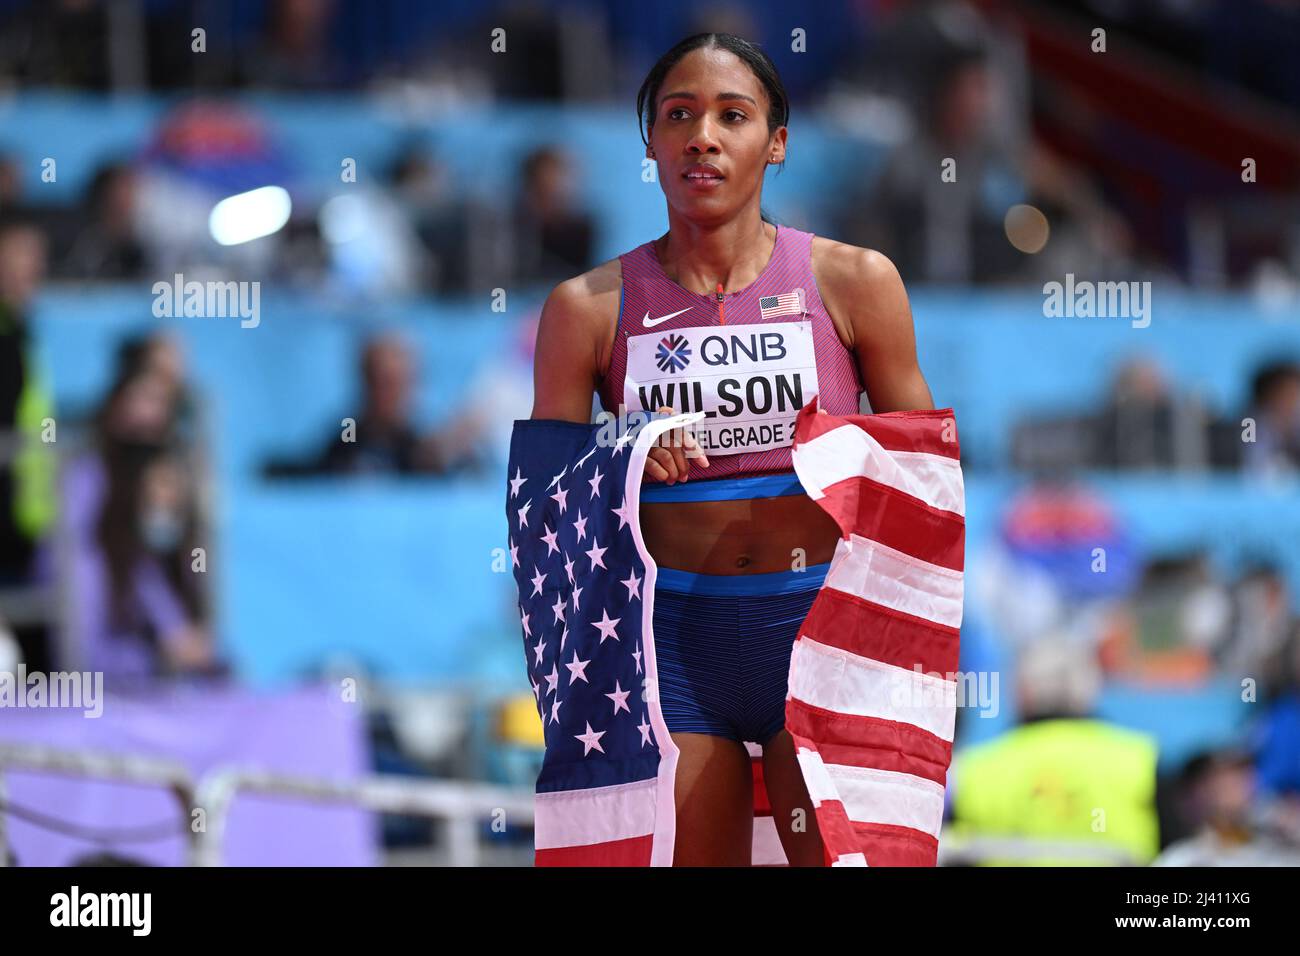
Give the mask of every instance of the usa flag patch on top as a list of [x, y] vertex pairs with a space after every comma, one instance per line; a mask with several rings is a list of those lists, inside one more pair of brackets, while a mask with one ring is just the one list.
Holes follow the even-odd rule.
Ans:
[[765, 320], [770, 318], [787, 315], [801, 315], [805, 312], [804, 303], [804, 289], [796, 289], [791, 292], [775, 296], [766, 296], [759, 299], [761, 318]]

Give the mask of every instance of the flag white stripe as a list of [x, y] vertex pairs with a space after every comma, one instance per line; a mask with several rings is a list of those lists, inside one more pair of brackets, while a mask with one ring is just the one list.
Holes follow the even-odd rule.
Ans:
[[840, 714], [881, 719], [913, 725], [949, 742], [954, 738], [957, 681], [931, 676], [860, 656], [816, 641], [804, 634], [793, 644], [788, 696], [810, 705]]
[[900, 772], [838, 764], [826, 764], [817, 752], [806, 748], [799, 751], [798, 760], [815, 807], [826, 801], [838, 801], [843, 805], [847, 817], [854, 822], [887, 824], [915, 829], [937, 837], [942, 823], [944, 788], [928, 779]]
[[823, 771], [832, 782], [850, 820], [855, 822], [893, 825], [917, 830], [938, 838], [942, 821], [944, 800], [944, 787], [928, 779], [901, 772], [839, 764], [826, 764]]
[[535, 807], [535, 843], [538, 850], [604, 843], [649, 835], [655, 828], [657, 790], [659, 783], [656, 778], [628, 784], [580, 790], [537, 793]]
[[770, 816], [755, 816], [753, 822], [752, 854], [751, 859], [752, 865], [789, 865], [779, 836], [774, 819]]
[[839, 799], [831, 779], [826, 772], [825, 765], [819, 753], [807, 748], [800, 748], [797, 757], [810, 798], [815, 808], [827, 800], [835, 801]]
[[963, 576], [961, 572], [931, 564], [859, 535], [852, 534], [840, 540], [825, 582], [825, 586], [904, 613], [956, 629], [961, 625], [963, 609]]
[[[625, 480], [625, 505], [631, 503], [632, 520], [628, 524], [638, 555], [645, 569], [642, 591], [642, 625], [644, 665], [648, 686], [655, 687], [658, 683], [657, 657], [654, 644], [653, 619], [654, 594], [657, 575], [657, 565], [645, 544], [639, 518], [639, 504], [645, 462], [651, 448], [660, 436], [671, 429], [692, 424], [704, 418], [704, 412], [690, 412], [647, 422], [640, 430], [629, 452], [630, 457]], [[650, 805], [652, 840], [651, 866], [671, 866], [676, 835], [675, 784], [679, 750], [672, 740], [657, 695], [651, 694], [647, 703], [653, 738], [659, 748], [661, 757], [657, 781], [650, 781], [657, 786], [657, 799]]]
[[965, 504], [963, 479], [959, 460], [926, 452], [891, 451], [884, 448], [865, 430], [854, 425], [842, 425], [797, 446], [792, 453], [795, 470], [808, 493], [814, 499], [824, 497], [826, 488], [849, 478], [865, 477], [905, 493], [935, 508], [963, 516]]

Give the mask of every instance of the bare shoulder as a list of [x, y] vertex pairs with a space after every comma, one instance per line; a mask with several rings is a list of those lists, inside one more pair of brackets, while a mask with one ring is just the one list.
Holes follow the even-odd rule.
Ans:
[[910, 329], [911, 319], [906, 294], [900, 274], [892, 261], [880, 251], [814, 236], [811, 249], [812, 270], [822, 299], [832, 316], [848, 325], [854, 342], [866, 330], [879, 328], [881, 323], [895, 323], [905, 320]]
[[547, 296], [539, 318], [534, 363], [534, 418], [552, 418], [575, 421], [587, 421], [590, 415], [592, 392], [607, 370], [617, 318], [621, 284], [621, 262], [613, 259], [570, 279], [558, 283]]
[[594, 357], [600, 357], [605, 348], [605, 339], [611, 338], [617, 314], [621, 284], [621, 264], [617, 257], [581, 274], [558, 283], [550, 292], [543, 307], [539, 325], [539, 339], [564, 342], [567, 352], [577, 343], [589, 347]]
[[847, 297], [888, 292], [895, 286], [901, 287], [902, 281], [895, 265], [888, 257], [874, 249], [856, 246], [815, 235], [812, 243], [811, 254], [814, 275], [820, 288], [829, 288], [833, 294], [844, 293]]
[[608, 302], [611, 297], [617, 302], [621, 284], [621, 263], [617, 257], [603, 263], [586, 272], [558, 283], [549, 294], [547, 302], [566, 310], [587, 314], [598, 311], [602, 304]]

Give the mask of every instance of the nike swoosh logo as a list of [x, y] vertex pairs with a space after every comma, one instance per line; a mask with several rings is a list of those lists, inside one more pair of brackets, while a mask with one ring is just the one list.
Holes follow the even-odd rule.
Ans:
[[651, 319], [648, 310], [643, 319], [643, 325], [648, 328], [657, 325], [689, 310], [694, 307], [686, 307], [688, 308], [676, 312], [653, 319]]

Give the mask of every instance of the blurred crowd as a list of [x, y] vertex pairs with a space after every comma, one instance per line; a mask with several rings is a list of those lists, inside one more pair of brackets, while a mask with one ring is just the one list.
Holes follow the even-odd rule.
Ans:
[[[206, 404], [193, 394], [180, 341], [161, 330], [119, 340], [108, 388], [93, 409], [56, 409], [38, 358], [29, 316], [47, 277], [48, 242], [37, 220], [13, 215], [0, 220], [0, 592], [0, 667], [22, 660], [32, 672], [75, 661], [117, 683], [146, 682], [165, 675], [218, 676], [226, 670], [214, 647], [212, 573], [219, 565], [210, 526], [210, 438], [202, 413]], [[469, 404], [436, 429], [417, 425], [411, 403], [414, 373], [411, 345], [394, 334], [380, 334], [359, 343], [360, 405], [346, 414], [352, 425], [322, 438], [319, 451], [298, 460], [272, 460], [263, 469], [267, 477], [399, 475], [487, 477], [492, 443], [501, 441], [491, 403]], [[518, 368], [487, 364], [482, 374], [519, 379]], [[496, 382], [500, 402], [515, 395], [508, 382]]]
[[1144, 355], [1129, 359], [1116, 370], [1104, 401], [1095, 410], [1053, 415], [1039, 411], [1017, 424], [1013, 430], [1011, 456], [1014, 467], [1031, 473], [1066, 474], [1081, 469], [1108, 471], [1173, 471], [1234, 470], [1265, 480], [1291, 481], [1300, 475], [1300, 362], [1295, 355], [1279, 355], [1260, 365], [1249, 378], [1246, 403], [1232, 414], [1208, 406], [1202, 396], [1171, 381], [1156, 358]]
[[[1227, 132], [1181, 138], [1166, 128], [1133, 129], [1125, 111], [1089, 85], [1120, 87], [1156, 123], [1200, 108], [1187, 79], [1207, 70], [1240, 100], [1257, 99], [1261, 109], [1295, 108], [1300, 82], [1279, 52], [1300, 32], [1300, 13], [1262, 0], [1175, 5], [1097, 4], [1073, 21], [1051, 3], [1008, 5], [973, 0], [845, 1], [808, 14], [810, 55], [791, 53], [780, 4], [762, 1], [743, 6], [720, 2], [682, 8], [680, 34], [718, 28], [755, 38], [771, 51], [794, 97], [794, 120], [817, 112], [857, 143], [870, 162], [831, 165], [820, 208], [798, 211], [839, 239], [879, 249], [894, 259], [906, 281], [945, 283], [1040, 282], [1072, 273], [1254, 287], [1263, 295], [1300, 296], [1300, 255], [1290, 223], [1300, 202], [1300, 156], [1247, 108], [1231, 113], [1236, 150], [1229, 166], [1218, 149]], [[79, 208], [49, 222], [55, 275], [82, 278], [126, 278], [166, 271], [200, 250], [164, 222], [184, 217], [175, 186], [159, 176], [159, 160], [184, 164], [187, 145], [234, 133], [273, 171], [279, 158], [252, 118], [207, 101], [246, 88], [322, 93], [354, 89], [472, 106], [488, 98], [582, 103], [630, 103], [649, 61], [681, 35], [635, 28], [615, 5], [600, 0], [578, 3], [565, 18], [544, 2], [449, 3], [434, 10], [322, 0], [267, 0], [219, 13], [195, 0], [153, 4], [136, 20], [112, 17], [99, 0], [60, 0], [52, 4], [19, 3], [1, 16], [0, 75], [21, 86], [185, 90], [199, 105], [169, 118], [146, 158], [123, 156], [99, 169]], [[384, 293], [479, 291], [502, 281], [550, 283], [593, 266], [595, 223], [574, 191], [574, 159], [556, 142], [523, 156], [512, 194], [489, 202], [474, 197], [431, 149], [416, 146], [395, 157], [385, 179], [328, 208], [300, 213], [253, 266], [271, 277], [317, 281], [326, 272]], [[1043, 53], [1100, 23], [1111, 33], [1105, 76]], [[0, 161], [0, 207], [28, 202], [11, 167]], [[1246, 191], [1238, 153], [1273, 155]], [[337, 238], [362, 226], [379, 238], [364, 255]], [[506, 31], [509, 55], [495, 55], [487, 43], [493, 26]], [[208, 48], [199, 56], [191, 50], [193, 23], [206, 23]], [[1144, 53], [1171, 56], [1167, 73], [1141, 68]], [[1250, 45], [1279, 54], [1276, 62], [1245, 56]]]
[[[141, 155], [105, 162], [92, 176], [79, 203], [70, 206], [42, 202], [39, 190], [24, 189], [18, 159], [0, 149], [0, 216], [30, 223], [44, 234], [52, 279], [74, 282], [131, 281], [183, 272], [235, 273], [302, 289], [326, 288], [363, 297], [418, 294], [451, 295], [500, 287], [556, 283], [592, 266], [597, 224], [575, 195], [573, 159], [563, 149], [545, 144], [523, 155], [512, 200], [500, 209], [470, 197], [431, 150], [415, 143], [398, 150], [380, 184], [359, 186], [348, 194], [299, 202], [285, 228], [241, 250], [212, 242], [209, 219], [212, 204], [243, 184], [250, 190], [265, 183], [240, 181], [248, 168], [283, 162], [255, 115], [228, 104], [200, 103], [185, 106], [163, 120], [152, 145]], [[210, 145], [224, 137], [243, 138], [243, 155], [215, 159]]]
[[1293, 635], [1289, 642], [1286, 678], [1258, 705], [1263, 712], [1238, 739], [1197, 750], [1183, 759], [1162, 762], [1156, 738], [1098, 715], [1102, 675], [1095, 656], [1083, 645], [1048, 638], [1025, 647], [1015, 663], [1018, 721], [1011, 729], [989, 740], [957, 748], [948, 779], [948, 864], [1015, 865], [1300, 866], [1300, 644]]
[[[950, 815], [959, 859], [978, 848], [981, 862], [1049, 864], [1111, 863], [1177, 865], [1300, 865], [1300, 610], [1279, 567], [1262, 557], [1228, 574], [1200, 550], [1152, 551], [1104, 499], [1079, 482], [1043, 482], [1030, 485], [1008, 503], [996, 542], [970, 559], [968, 611], [1001, 635], [1003, 672], [1011, 674], [1012, 726], [988, 740], [957, 747], [950, 782]], [[1176, 740], [1181, 730], [1201, 743], [1172, 754], [1163, 754], [1157, 738]], [[1141, 732], [1132, 727], [1162, 718], [1191, 725]], [[1145, 701], [1138, 709], [1124, 709], [1125, 690]], [[963, 716], [967, 729], [980, 718], [973, 708]]]

